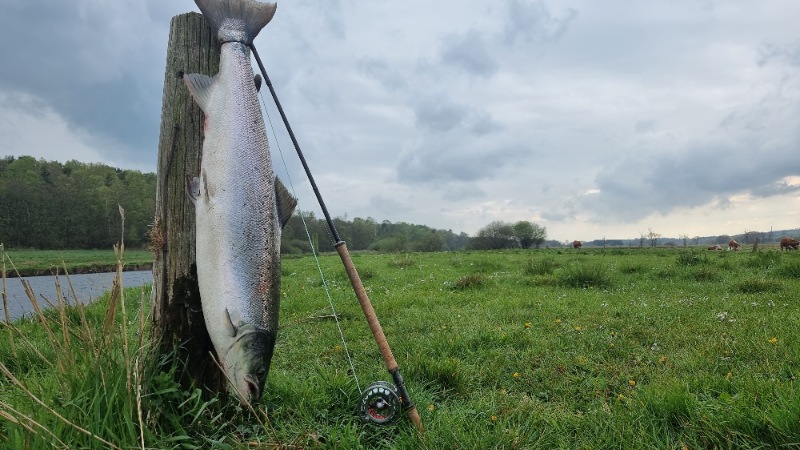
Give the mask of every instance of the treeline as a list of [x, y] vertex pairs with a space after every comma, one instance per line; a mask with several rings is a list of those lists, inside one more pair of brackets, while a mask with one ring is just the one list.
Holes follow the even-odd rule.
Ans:
[[[372, 250], [380, 252], [427, 252], [459, 250], [465, 248], [470, 237], [465, 233], [456, 234], [450, 230], [438, 230], [422, 225], [416, 225], [403, 222], [393, 223], [385, 220], [379, 223], [371, 217], [365, 218], [356, 217], [351, 222], [342, 217], [332, 219], [340, 238], [346, 242], [349, 250]], [[283, 230], [282, 253], [310, 253], [312, 242], [317, 251], [333, 251], [333, 239], [325, 218], [317, 218], [313, 212], [299, 212], [293, 215]]]
[[[102, 164], [88, 164], [73, 160], [63, 163], [24, 156], [19, 157], [7, 156], [0, 160], [0, 240], [7, 248], [70, 249], [110, 248], [121, 239], [122, 225], [118, 205], [125, 209], [125, 245], [130, 248], [144, 248], [147, 244], [149, 231], [154, 217], [157, 179], [154, 173], [118, 169]], [[425, 226], [355, 217], [351, 222], [343, 218], [333, 219], [340, 237], [346, 241], [350, 250], [373, 250], [383, 252], [439, 251], [464, 249], [469, 239], [467, 234], [435, 229]], [[318, 250], [329, 251], [333, 249], [332, 240], [326, 221], [315, 217], [310, 211], [302, 213], [309, 230], [307, 235], [299, 212], [292, 217], [283, 231], [282, 248], [283, 253], [310, 253], [309, 234]]]
[[16, 247], [47, 249], [79, 249], [110, 248], [120, 240], [122, 228], [119, 206], [125, 209], [125, 244], [131, 247], [142, 247], [146, 244], [149, 226], [154, 217], [156, 188], [156, 174], [114, 168], [103, 164], [87, 164], [73, 160], [63, 163], [23, 156], [19, 157], [7, 156], [0, 160], [0, 240], [7, 248]]

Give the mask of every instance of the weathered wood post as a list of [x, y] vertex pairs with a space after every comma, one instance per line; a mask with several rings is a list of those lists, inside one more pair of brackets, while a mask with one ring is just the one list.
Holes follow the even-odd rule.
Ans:
[[199, 175], [202, 150], [204, 114], [193, 101], [182, 79], [184, 73], [216, 74], [219, 66], [219, 46], [216, 36], [200, 13], [187, 13], [173, 17], [170, 28], [164, 83], [157, 174], [157, 191], [155, 219], [151, 233], [151, 243], [154, 253], [152, 298], [152, 335], [161, 354], [173, 354], [186, 364], [181, 381], [185, 388], [193, 384], [220, 393], [226, 392], [224, 377], [208, 354], [213, 348], [204, 323], [200, 300], [195, 261], [195, 210], [185, 190], [186, 177]]

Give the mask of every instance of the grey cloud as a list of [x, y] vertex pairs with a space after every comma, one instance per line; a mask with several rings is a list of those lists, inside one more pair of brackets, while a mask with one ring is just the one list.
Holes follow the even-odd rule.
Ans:
[[483, 77], [489, 77], [496, 73], [499, 66], [489, 50], [489, 46], [481, 33], [474, 30], [470, 30], [462, 35], [454, 35], [447, 38], [441, 53], [441, 58], [443, 62], [466, 71], [472, 74]]
[[462, 136], [449, 136], [442, 138], [431, 138], [420, 141], [413, 148], [404, 150], [399, 157], [396, 167], [399, 181], [407, 183], [470, 182], [494, 177], [505, 168], [514, 166], [526, 160], [531, 152], [518, 147], [503, 147], [489, 140], [476, 138], [466, 139]]
[[389, 197], [378, 195], [370, 198], [369, 203], [372, 208], [386, 215], [391, 215], [400, 212], [407, 212], [412, 209], [404, 203]]
[[398, 70], [391, 68], [385, 61], [374, 58], [364, 57], [359, 60], [357, 64], [357, 69], [365, 75], [379, 82], [385, 88], [390, 91], [399, 91], [407, 88], [407, 83], [405, 79]]
[[470, 183], [451, 183], [444, 188], [443, 199], [450, 201], [463, 201], [469, 199], [485, 198], [487, 195], [486, 191], [474, 184]]
[[436, 96], [423, 98], [414, 106], [414, 110], [417, 126], [423, 129], [434, 132], [446, 132], [460, 125], [464, 119], [467, 113], [467, 108], [462, 105], [458, 105], [440, 97]]
[[786, 185], [784, 177], [800, 174], [800, 163], [794, 153], [799, 140], [790, 145], [777, 147], [752, 147], [731, 142], [698, 143], [681, 155], [660, 155], [627, 158], [615, 167], [601, 171], [595, 180], [600, 193], [580, 198], [580, 210], [591, 212], [600, 220], [637, 220], [653, 213], [666, 214], [678, 207], [696, 207], [708, 204], [715, 204], [719, 207], [728, 204], [727, 198], [738, 193], [750, 193], [756, 196], [765, 197], [800, 190], [795, 186]]
[[574, 9], [569, 9], [564, 16], [560, 17], [554, 15], [542, 1], [507, 0], [506, 4], [507, 8], [506, 26], [504, 32], [505, 43], [512, 44], [520, 41], [527, 44], [536, 44], [557, 41], [567, 30], [570, 24], [578, 16], [578, 11]]
[[780, 45], [772, 43], [765, 44], [759, 48], [756, 63], [760, 68], [774, 60], [781, 59], [788, 61], [791, 65], [800, 66], [800, 40], [790, 45]]
[[0, 90], [22, 93], [46, 100], [46, 105], [64, 118], [71, 127], [85, 132], [88, 140], [102, 141], [106, 150], [130, 161], [141, 160], [144, 152], [155, 161], [156, 146], [159, 124], [161, 91], [158, 80], [162, 80], [168, 18], [165, 24], [151, 23], [150, 12], [142, 2], [130, 2], [123, 4], [74, 1], [39, 0], [6, 4], [0, 18], [0, 54], [4, 54], [4, 63], [0, 71]]

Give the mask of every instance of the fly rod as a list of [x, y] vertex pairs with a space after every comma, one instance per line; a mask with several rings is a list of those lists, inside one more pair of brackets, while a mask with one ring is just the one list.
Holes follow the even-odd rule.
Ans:
[[390, 387], [379, 383], [373, 388], [369, 389], [362, 398], [361, 405], [366, 418], [377, 423], [384, 423], [392, 417], [392, 412], [387, 413], [387, 408], [391, 408], [394, 399], [398, 394], [402, 405], [407, 410], [407, 415], [415, 427], [420, 431], [424, 429], [420, 416], [405, 387], [399, 368], [358, 273], [349, 254], [346, 244], [340, 237], [327, 209], [311, 172], [265, 68], [253, 43], [250, 46], [265, 83], [268, 87], [285, 126], [314, 192], [335, 242], [335, 247], [343, 263], [351, 284], [389, 372], [392, 377], [397, 393], [396, 395]]

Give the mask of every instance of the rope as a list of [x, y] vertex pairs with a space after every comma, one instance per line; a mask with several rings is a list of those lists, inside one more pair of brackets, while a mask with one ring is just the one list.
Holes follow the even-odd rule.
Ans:
[[[344, 336], [339, 317], [335, 309], [328, 284], [325, 278], [309, 229], [302, 211], [298, 207], [297, 212], [303, 224], [315, 262], [317, 266], [327, 299], [339, 333], [351, 372], [359, 393], [363, 394], [360, 385], [346, 340]], [[294, 197], [297, 198], [293, 182], [283, 153], [262, 93], [259, 93], [259, 97], [270, 126], [284, 169], [286, 173], [290, 188]]]

